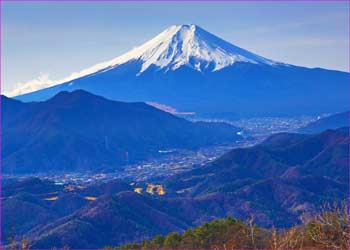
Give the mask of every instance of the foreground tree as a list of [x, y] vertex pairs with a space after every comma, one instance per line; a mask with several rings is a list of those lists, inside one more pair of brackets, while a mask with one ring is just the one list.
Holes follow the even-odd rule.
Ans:
[[323, 212], [315, 216], [314, 220], [309, 224], [308, 231], [309, 236], [317, 246], [324, 248], [339, 249], [350, 249], [350, 217], [348, 204], [344, 202], [339, 206], [336, 202], [333, 206], [327, 205]]

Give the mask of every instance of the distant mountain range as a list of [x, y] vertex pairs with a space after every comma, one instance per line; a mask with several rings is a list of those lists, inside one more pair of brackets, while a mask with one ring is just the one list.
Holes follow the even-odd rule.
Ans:
[[191, 122], [155, 108], [144, 103], [126, 103], [108, 100], [81, 90], [70, 92], [61, 92], [46, 101], [25, 103], [2, 96], [3, 125], [3, 151], [2, 155], [3, 173], [27, 173], [61, 171], [106, 170], [114, 168], [119, 165], [134, 162], [159, 155], [159, 150], [178, 148], [194, 149], [199, 147], [218, 144], [233, 143], [241, 138], [237, 133], [239, 129], [228, 124], [220, 123]]
[[[5, 235], [13, 225], [17, 232], [31, 239], [35, 248], [42, 248], [70, 246], [72, 248], [98, 248], [110, 245], [116, 245], [131, 241], [137, 241], [158, 234], [164, 234], [173, 231], [181, 231], [214, 219], [229, 216], [244, 219], [254, 216], [257, 225], [268, 226], [287, 227], [300, 222], [302, 216], [307, 217], [318, 211], [322, 205], [328, 202], [340, 201], [348, 197], [348, 188], [349, 136], [348, 127], [335, 130], [330, 130], [314, 135], [291, 134], [285, 133], [273, 135], [259, 145], [249, 148], [235, 149], [215, 161], [197, 169], [170, 177], [162, 182], [166, 192], [164, 196], [150, 195], [146, 193], [140, 194], [133, 192], [134, 186], [118, 181], [96, 184], [87, 187], [75, 186], [75, 187], [56, 185], [50, 182], [36, 179], [10, 183], [3, 187], [3, 231]], [[38, 216], [29, 216], [34, 213]]]
[[72, 91], [78, 89], [83, 89], [110, 99], [125, 101], [138, 101], [151, 102], [159, 106], [167, 107], [180, 113], [212, 114], [231, 113], [237, 115], [253, 116], [314, 114], [339, 112], [347, 109], [349, 101], [349, 73], [317, 68], [306, 68], [278, 62], [257, 55], [234, 45], [214, 35], [195, 25], [176, 25], [167, 29], [149, 41], [119, 57], [82, 71], [75, 78], [52, 87], [17, 96], [16, 99], [24, 101], [34, 101], [45, 100], [62, 91]]
[[349, 126], [350, 122], [349, 110], [348, 112], [337, 113], [320, 119], [307, 125], [308, 126], [299, 129], [300, 134], [301, 133], [319, 133], [325, 130], [330, 129], [335, 129], [343, 127]]

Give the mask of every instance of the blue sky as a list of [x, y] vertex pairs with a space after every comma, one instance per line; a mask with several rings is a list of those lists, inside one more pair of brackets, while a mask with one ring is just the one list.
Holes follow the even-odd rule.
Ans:
[[26, 84], [37, 84], [62, 79], [74, 72], [82, 70], [103, 61], [116, 57], [153, 37], [171, 25], [194, 23], [228, 41], [234, 44], [271, 59], [293, 64], [311, 67], [321, 67], [349, 71], [348, 2], [282, 2], [278, 3], [270, 2], [223, 2], [217, 3], [151, 2], [147, 3], [133, 2], [63, 2], [59, 3], [37, 2], [7, 2], [2, 4], [2, 92], [8, 94]]

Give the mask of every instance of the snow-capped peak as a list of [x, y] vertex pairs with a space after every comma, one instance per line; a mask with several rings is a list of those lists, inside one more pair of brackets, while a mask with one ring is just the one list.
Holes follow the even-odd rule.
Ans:
[[107, 70], [124, 63], [135, 60], [141, 62], [142, 66], [139, 75], [153, 65], [166, 70], [174, 70], [185, 64], [199, 71], [206, 70], [214, 71], [219, 70], [236, 62], [247, 62], [257, 64], [265, 64], [274, 65], [279, 63], [257, 55], [236, 46], [208, 32], [196, 25], [193, 24], [189, 25], [173, 25], [152, 39], [143, 44], [120, 56], [107, 62], [99, 64], [93, 67], [94, 71], [105, 69]]
[[171, 69], [175, 69], [183, 65], [188, 65], [199, 71], [206, 69], [213, 71], [218, 70], [238, 62], [262, 63], [267, 64], [275, 64], [275, 62], [256, 55], [229, 43], [195, 25], [182, 25], [172, 26], [148, 42], [133, 51], [129, 52], [131, 56], [135, 52], [134, 58], [140, 59], [144, 62], [142, 66], [141, 72], [145, 71], [149, 66], [153, 64], [161, 68]]
[[175, 70], [181, 66], [185, 65], [199, 71], [216, 71], [226, 67], [232, 65], [236, 62], [247, 62], [257, 64], [279, 65], [282, 64], [259, 56], [236, 46], [208, 32], [196, 25], [174, 25], [165, 30], [154, 38], [122, 55], [111, 60], [97, 64], [92, 67], [73, 73], [69, 76], [63, 79], [57, 80], [51, 80], [45, 75], [21, 85], [21, 87], [13, 91], [8, 95], [13, 96], [30, 92], [40, 89], [63, 83], [74, 84], [72, 81], [79, 78], [107, 71], [115, 68], [130, 61], [136, 61], [141, 64], [141, 68], [135, 75], [140, 75], [152, 65], [165, 70]]

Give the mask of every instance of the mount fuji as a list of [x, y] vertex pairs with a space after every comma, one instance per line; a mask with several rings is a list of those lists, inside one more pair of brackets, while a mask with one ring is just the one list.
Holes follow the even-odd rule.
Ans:
[[140, 46], [124, 54], [109, 61], [98, 64], [86, 70], [77, 78], [48, 88], [14, 97], [22, 101], [39, 101], [48, 99], [61, 91], [70, 91], [82, 89], [107, 98], [122, 101], [142, 101], [168, 107], [179, 112], [203, 114], [211, 114], [227, 112], [245, 116], [285, 115], [312, 114], [328, 112], [338, 112], [347, 110], [349, 98], [349, 73], [345, 72], [315, 68], [300, 67], [271, 60], [255, 54], [234, 45], [208, 32], [196, 25], [176, 25], [170, 27], [152, 39]]

